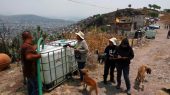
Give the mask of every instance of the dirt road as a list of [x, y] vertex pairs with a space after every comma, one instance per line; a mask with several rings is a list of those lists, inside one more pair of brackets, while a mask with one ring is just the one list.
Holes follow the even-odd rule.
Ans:
[[135, 49], [135, 57], [131, 65], [131, 83], [133, 84], [135, 78], [137, 73], [137, 68], [142, 64], [147, 64], [152, 69], [152, 73], [151, 75], [147, 75], [146, 78], [148, 82], [144, 83], [145, 84], [145, 88], [143, 92], [138, 92], [134, 90], [133, 91], [134, 94], [137, 95], [160, 95], [161, 91], [157, 91], [164, 87], [170, 86], [170, 50], [170, 40], [168, 39], [166, 39], [167, 31], [169, 31], [162, 28], [164, 27], [160, 24], [161, 25], [161, 29], [157, 30], [157, 34], [155, 39], [154, 40], [150, 40], [147, 45], [143, 46], [145, 47]]
[[[145, 40], [145, 44], [139, 47], [134, 47], [135, 57], [132, 61], [130, 69], [130, 76], [132, 91], [132, 95], [169, 95], [164, 93], [164, 92], [159, 89], [161, 89], [165, 87], [170, 86], [170, 39], [166, 39], [167, 31], [169, 31], [162, 28], [164, 26], [161, 26], [161, 29], [157, 30], [157, 34], [155, 39], [153, 39]], [[19, 69], [19, 67], [13, 67], [9, 70], [5, 70], [7, 71], [0, 72], [0, 95], [25, 95], [26, 91], [26, 89], [24, 85], [23, 87], [22, 80], [22, 74]], [[115, 88], [116, 84], [109, 83], [108, 85], [104, 85], [102, 81], [103, 81], [103, 76], [102, 78], [103, 72], [103, 65], [97, 65], [96, 66], [97, 62], [93, 62], [96, 64], [93, 64], [87, 65], [87, 68], [91, 68], [91, 71], [89, 72], [89, 76], [93, 77], [98, 83], [99, 89], [99, 95], [125, 95], [127, 94], [123, 91], [126, 89], [123, 77], [122, 76], [122, 81], [121, 90], [118, 90]], [[77, 77], [73, 77], [75, 78], [64, 83], [60, 86], [56, 88], [52, 91], [44, 94], [47, 95], [68, 95], [72, 94], [73, 95], [87, 95], [87, 91], [83, 90], [83, 86], [79, 86], [78, 83]], [[147, 64], [152, 70], [152, 71], [151, 75], [146, 75], [146, 80], [148, 81], [144, 83], [145, 86], [144, 91], [138, 91], [134, 89], [133, 88], [135, 78], [136, 78], [138, 67], [142, 65], [143, 64]], [[116, 76], [116, 72], [115, 70], [115, 74]], [[95, 57], [94, 60], [96, 60]], [[96, 68], [95, 70], [93, 69]]]

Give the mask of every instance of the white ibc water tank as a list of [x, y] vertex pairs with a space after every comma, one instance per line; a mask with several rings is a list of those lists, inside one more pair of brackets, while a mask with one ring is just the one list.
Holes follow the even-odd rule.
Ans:
[[[44, 47], [45, 48], [40, 50], [41, 56], [40, 63], [41, 61], [41, 77], [43, 84], [49, 84], [55, 81], [54, 85], [57, 85], [57, 83], [61, 82], [65, 79], [65, 75], [77, 69], [77, 66], [74, 55], [74, 49], [72, 48], [66, 47], [68, 48], [64, 48], [63, 45], [70, 43], [72, 44], [70, 45], [75, 45], [75, 40], [65, 42], [61, 43], [60, 39], [59, 41], [54, 41], [53, 43], [53, 47], [52, 44], [45, 45]], [[56, 44], [61, 44], [59, 45]]]

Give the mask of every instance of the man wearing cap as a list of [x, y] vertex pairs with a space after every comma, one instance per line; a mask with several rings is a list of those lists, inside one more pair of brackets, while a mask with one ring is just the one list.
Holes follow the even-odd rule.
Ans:
[[78, 68], [80, 73], [80, 79], [82, 83], [83, 80], [83, 75], [81, 71], [81, 68], [82, 70], [85, 66], [86, 60], [87, 60], [87, 56], [88, 50], [89, 52], [88, 46], [85, 40], [84, 39], [84, 32], [83, 34], [80, 30], [77, 34], [76, 32], [76, 36], [77, 42], [75, 46], [70, 46], [69, 44], [69, 46], [74, 48], [75, 50], [74, 49], [75, 53], [75, 58], [78, 64]]
[[114, 83], [115, 83], [114, 76], [115, 62], [114, 58], [116, 58], [116, 41], [117, 39], [113, 37], [114, 38], [109, 39], [109, 44], [105, 49], [104, 53], [106, 54], [106, 58], [104, 68], [104, 73], [103, 77], [104, 81], [104, 84], [107, 84], [107, 78], [109, 71], [110, 68], [110, 81]]

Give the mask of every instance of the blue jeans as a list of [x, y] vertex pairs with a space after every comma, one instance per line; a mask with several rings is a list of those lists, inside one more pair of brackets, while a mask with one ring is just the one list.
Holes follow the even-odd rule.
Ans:
[[38, 95], [38, 85], [37, 78], [27, 78], [27, 85], [28, 95]]
[[[116, 85], [120, 86], [121, 84], [121, 80], [122, 72], [123, 70], [123, 73], [126, 85], [127, 90], [130, 90], [131, 84], [130, 86], [129, 73], [129, 65], [125, 66], [122, 66], [118, 65], [117, 68], [117, 82], [118, 84]], [[122, 64], [123, 64], [123, 63], [122, 62]]]
[[80, 80], [83, 81], [83, 75], [81, 71], [81, 68], [82, 70], [85, 66], [85, 62], [78, 62], [78, 67], [80, 74]]

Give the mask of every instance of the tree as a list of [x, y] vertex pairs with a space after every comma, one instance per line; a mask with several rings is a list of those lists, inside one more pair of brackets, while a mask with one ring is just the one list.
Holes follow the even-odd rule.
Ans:
[[152, 5], [152, 6], [154, 10], [159, 9], [161, 9], [161, 7], [155, 4]]
[[159, 13], [155, 12], [150, 12], [149, 15], [154, 18], [154, 17], [158, 17], [159, 15]]
[[164, 12], [170, 13], [170, 9], [164, 9]]
[[156, 8], [160, 10], [161, 8], [161, 6], [159, 6]]
[[6, 53], [6, 54], [10, 55], [11, 59], [12, 57], [12, 62], [16, 61], [16, 57], [17, 59], [16, 55], [18, 52], [20, 47], [21, 41], [20, 43], [21, 38], [19, 33], [16, 37], [13, 36], [12, 38], [11, 35], [12, 31], [11, 28], [3, 23], [1, 23], [0, 26], [0, 52]]
[[152, 9], [152, 5], [150, 4], [148, 5], [150, 9]]
[[127, 6], [130, 8], [133, 6], [130, 4]]
[[10, 54], [11, 54], [12, 62], [14, 62], [18, 60], [19, 58], [20, 60], [20, 48], [22, 41], [21, 34], [20, 33], [16, 35], [12, 40], [12, 44], [10, 46], [9, 50], [11, 51]]
[[10, 36], [9, 38], [10, 32], [10, 28], [4, 25], [6, 24], [2, 23], [1, 22], [0, 29], [0, 44], [2, 44], [1, 51], [2, 52], [9, 54], [9, 46], [11, 41], [10, 40]]
[[157, 5], [153, 4], [152, 6], [154, 10], [157, 8]]

